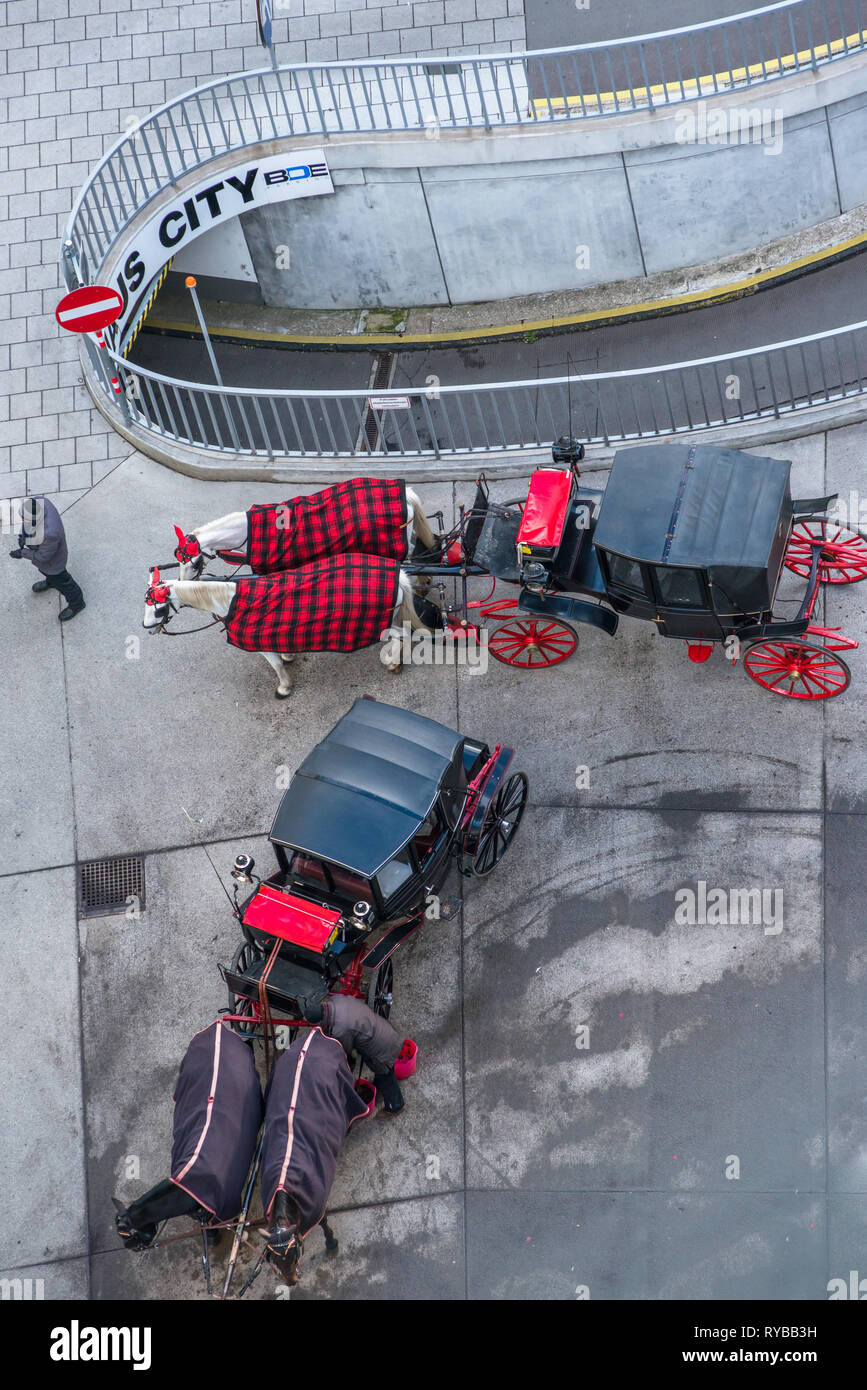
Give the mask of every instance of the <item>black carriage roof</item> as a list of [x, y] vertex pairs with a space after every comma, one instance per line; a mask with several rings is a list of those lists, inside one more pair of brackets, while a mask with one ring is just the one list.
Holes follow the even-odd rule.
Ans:
[[597, 547], [650, 563], [699, 567], [729, 566], [759, 569], [767, 566], [781, 516], [786, 515], [790, 463], [711, 445], [670, 444], [617, 451], [600, 510], [594, 538]]
[[279, 805], [269, 837], [275, 842], [345, 868], [368, 878], [374, 875], [412, 838], [434, 805], [442, 782], [464, 740], [459, 734], [426, 717], [373, 700], [360, 698], [301, 764]]

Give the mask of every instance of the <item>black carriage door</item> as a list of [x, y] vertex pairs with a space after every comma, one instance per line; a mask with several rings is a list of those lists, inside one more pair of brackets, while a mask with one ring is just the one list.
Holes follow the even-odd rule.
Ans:
[[416, 911], [425, 904], [429, 886], [434, 892], [447, 874], [450, 863], [451, 833], [438, 807], [434, 807], [409, 843], [380, 870], [375, 880], [384, 905], [384, 916], [388, 920]]
[[653, 570], [653, 580], [657, 603], [654, 620], [661, 635], [692, 640], [719, 640], [721, 633], [719, 624], [713, 612], [706, 577], [701, 570], [677, 566], [656, 566]]
[[616, 612], [642, 620], [653, 620], [657, 613], [656, 600], [652, 592], [648, 567], [637, 559], [600, 549], [598, 553], [603, 563], [603, 570], [609, 602]]

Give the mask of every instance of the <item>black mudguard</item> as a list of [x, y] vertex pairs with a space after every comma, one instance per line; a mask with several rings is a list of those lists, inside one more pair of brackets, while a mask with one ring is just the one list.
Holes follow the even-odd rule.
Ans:
[[789, 621], [771, 622], [737, 629], [735, 634], [741, 642], [749, 642], [792, 638], [802, 636], [809, 625], [809, 619], [804, 618]]
[[567, 622], [580, 623], [599, 628], [611, 636], [616, 633], [619, 621], [618, 615], [599, 605], [563, 595], [539, 595], [523, 589], [518, 600], [518, 607], [524, 611], [559, 619]]
[[837, 500], [838, 494], [834, 493], [830, 496], [810, 499], [793, 499], [793, 516], [797, 518], [813, 516], [820, 516], [826, 513], [831, 503]]

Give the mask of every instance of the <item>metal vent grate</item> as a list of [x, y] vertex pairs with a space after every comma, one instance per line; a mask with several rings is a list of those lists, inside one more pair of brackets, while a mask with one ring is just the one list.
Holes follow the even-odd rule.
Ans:
[[145, 886], [144, 859], [140, 856], [128, 856], [90, 861], [79, 864], [78, 887], [78, 915], [83, 917], [107, 915], [126, 911], [129, 906], [141, 910], [145, 904]]

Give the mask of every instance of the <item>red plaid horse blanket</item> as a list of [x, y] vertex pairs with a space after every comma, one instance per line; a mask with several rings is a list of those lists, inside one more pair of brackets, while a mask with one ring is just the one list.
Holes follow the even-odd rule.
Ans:
[[225, 623], [228, 642], [244, 650], [283, 653], [330, 650], [348, 652], [374, 644], [391, 624], [399, 590], [399, 566], [396, 560], [348, 553], [269, 577], [239, 578]]
[[256, 574], [267, 574], [301, 567], [328, 556], [345, 553], [377, 555], [401, 561], [407, 554], [406, 505], [406, 486], [403, 481], [354, 478], [307, 497], [299, 497], [276, 504], [256, 505], [248, 511], [247, 561]]

